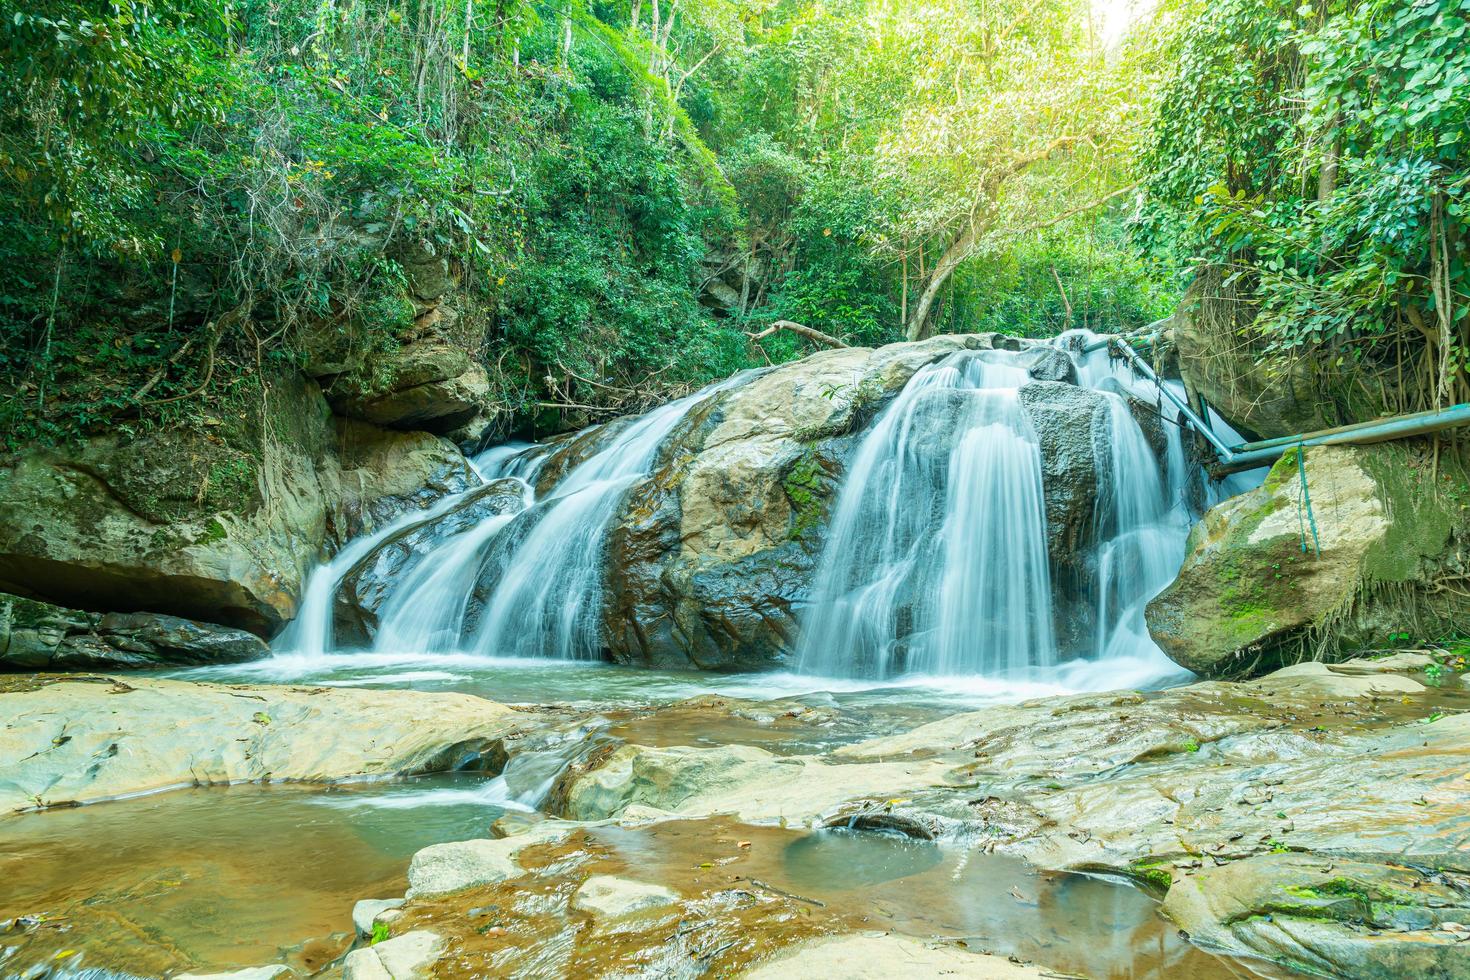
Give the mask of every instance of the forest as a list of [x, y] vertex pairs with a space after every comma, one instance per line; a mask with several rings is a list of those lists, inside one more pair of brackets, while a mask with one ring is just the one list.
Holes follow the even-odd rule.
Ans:
[[750, 337], [787, 320], [854, 345], [985, 329], [1041, 337], [1075, 326], [1135, 330], [1172, 313], [1191, 281], [1230, 297], [1240, 335], [1271, 359], [1312, 359], [1344, 389], [1386, 372], [1413, 380], [1390, 393], [1395, 408], [1423, 408], [1466, 400], [1466, 211], [1470, 9], [1458, 2], [1164, 3], [1131, 13], [1078, 1], [928, 0], [918, 3], [779, 0], [332, 3], [195, 1], [160, 4], [29, 3], [0, 24], [0, 201], [0, 360], [8, 441], [60, 440], [104, 428], [197, 423], [209, 404], [245, 397], [264, 363], [304, 361], [325, 346], [347, 349], [341, 381], [368, 390], [388, 383], [377, 360], [414, 330], [403, 267], [418, 251], [449, 258], [466, 295], [453, 335], [489, 369], [499, 432], [551, 430], [653, 402], [745, 366], [791, 358], [814, 343], [797, 333]]

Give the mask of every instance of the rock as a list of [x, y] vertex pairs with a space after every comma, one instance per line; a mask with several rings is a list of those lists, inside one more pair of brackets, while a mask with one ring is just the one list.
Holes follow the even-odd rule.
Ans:
[[795, 823], [813, 822], [826, 810], [854, 796], [884, 794], [891, 797], [939, 782], [943, 768], [923, 763], [873, 763], [836, 765], [811, 756], [779, 757], [755, 747], [730, 745], [713, 748], [651, 748], [625, 744], [602, 758], [592, 768], [572, 774], [570, 784], [552, 791], [552, 798], [561, 800], [564, 816], [582, 821], [614, 817], [632, 805], [691, 816], [733, 812], [746, 821], [779, 820]]
[[417, 930], [349, 953], [343, 963], [343, 980], [414, 980], [433, 976], [432, 966], [445, 954], [446, 945], [443, 939], [435, 933], [423, 930]]
[[1170, 889], [1162, 909], [1195, 943], [1236, 955], [1257, 956], [1317, 974], [1373, 980], [1406, 977], [1464, 977], [1470, 954], [1447, 926], [1470, 913], [1470, 903], [1461, 877], [1422, 872], [1403, 867], [1302, 854], [1264, 854], [1218, 866], [1207, 866]]
[[406, 896], [409, 900], [437, 896], [496, 883], [523, 875], [525, 871], [515, 860], [517, 854], [528, 847], [560, 840], [572, 832], [574, 826], [564, 821], [548, 820], [534, 825], [514, 836], [498, 839], [478, 839], [434, 845], [414, 853], [408, 872], [409, 889]]
[[[1435, 585], [1440, 578], [1462, 574], [1470, 565], [1470, 519], [1448, 495], [1426, 490], [1427, 466], [1402, 445], [1312, 447], [1305, 452], [1306, 496], [1294, 451], [1277, 462], [1260, 488], [1226, 501], [1209, 511], [1190, 536], [1187, 557], [1176, 581], [1147, 605], [1147, 622], [1154, 639], [1179, 665], [1208, 676], [1246, 675], [1305, 658], [1331, 659], [1357, 648], [1389, 645], [1391, 635], [1411, 622], [1429, 636], [1470, 621], [1470, 596]], [[1451, 479], [1465, 480], [1464, 471], [1447, 457], [1441, 464]]]
[[399, 432], [348, 419], [338, 420], [336, 454], [341, 473], [329, 487], [332, 501], [331, 532], [339, 547], [352, 538], [384, 527], [407, 511], [426, 510], [445, 497], [475, 488], [480, 482], [462, 453], [450, 441], [426, 432]]
[[272, 980], [284, 976], [294, 976], [295, 972], [290, 967], [280, 964], [249, 968], [228, 972], [208, 974], [184, 973], [176, 975], [176, 980]]
[[0, 462], [0, 589], [30, 598], [96, 612], [151, 612], [241, 628], [266, 638], [295, 616], [305, 575], [335, 540], [381, 523], [406, 507], [420, 507], [469, 479], [467, 465], [452, 445], [425, 434], [398, 434], [360, 424], [336, 428], [316, 383], [278, 377], [265, 380], [260, 409], [211, 419], [209, 432], [181, 429], [153, 431], [129, 440], [112, 435], [63, 449], [33, 449]]
[[524, 713], [469, 695], [427, 692], [201, 684], [157, 679], [116, 680], [88, 677], [22, 684], [0, 695], [0, 813], [104, 800], [183, 786], [256, 781], [327, 782], [355, 777], [417, 774], [471, 767], [527, 718]]
[[1102, 394], [1073, 385], [1041, 380], [1022, 386], [1019, 396], [1040, 442], [1048, 540], [1058, 644], [1063, 652], [1081, 652], [1092, 644], [1094, 603], [1091, 599], [1095, 575], [1091, 557], [1097, 530], [1096, 502], [1099, 496], [1099, 451], [1109, 434], [1107, 404]]
[[1021, 359], [1022, 364], [1033, 379], [1041, 381], [1064, 383], [1074, 385], [1078, 383], [1077, 367], [1072, 357], [1060, 348], [1049, 346], [1035, 346], [1025, 351]]
[[382, 913], [400, 908], [405, 904], [404, 899], [366, 899], [356, 902], [352, 911], [352, 922], [357, 935], [362, 938], [372, 938], [375, 922]]
[[612, 918], [630, 915], [675, 904], [680, 900], [678, 894], [662, 886], [606, 875], [597, 875], [589, 878], [576, 890], [571, 901], [571, 908], [605, 918]]
[[434, 518], [406, 527], [387, 538], [344, 575], [335, 598], [335, 623], [340, 643], [365, 643], [377, 634], [381, 609], [395, 588], [431, 552], [450, 538], [478, 526], [495, 517], [514, 514], [524, 509], [527, 501], [525, 484], [516, 479], [502, 479], [477, 487], [465, 494], [446, 511]]
[[1233, 295], [1231, 287], [1224, 287], [1204, 276], [1189, 287], [1169, 323], [1168, 331], [1176, 348], [1182, 377], [1189, 391], [1201, 395], [1233, 427], [1251, 438], [1272, 438], [1323, 429], [1350, 421], [1333, 409], [1337, 402], [1311, 357], [1284, 358], [1266, 357], [1260, 343], [1249, 330], [1249, 319], [1254, 315], [1247, 297]]
[[466, 348], [432, 333], [422, 339], [411, 341], [395, 352], [380, 357], [373, 363], [382, 381], [373, 388], [352, 377], [341, 376], [327, 388], [328, 398], [337, 414], [388, 427], [419, 429], [443, 434], [465, 425], [492, 405], [489, 377], [484, 367], [475, 361]]
[[896, 977], [936, 976], [971, 978], [978, 980], [1027, 980], [1055, 975], [996, 956], [973, 953], [951, 945], [927, 942], [892, 934], [856, 934], [833, 936], [797, 944], [753, 968], [738, 974], [744, 980], [787, 980], [794, 977], [829, 977], [847, 980], [891, 980]]
[[68, 609], [22, 598], [0, 594], [0, 670], [39, 671], [110, 670], [241, 662], [265, 656], [269, 650], [257, 636], [241, 630], [151, 613], [99, 614]]

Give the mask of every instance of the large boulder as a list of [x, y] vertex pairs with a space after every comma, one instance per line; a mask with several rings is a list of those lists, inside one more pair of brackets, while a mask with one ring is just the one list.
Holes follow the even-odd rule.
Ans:
[[483, 366], [474, 360], [466, 348], [432, 333], [374, 361], [382, 375], [368, 384], [358, 375], [336, 379], [327, 390], [333, 407], [339, 414], [384, 426], [446, 433], [464, 426], [488, 408], [492, 400], [489, 376]]
[[1404, 977], [1463, 977], [1470, 974], [1470, 953], [1463, 944], [1470, 935], [1470, 894], [1461, 875], [1307, 854], [1283, 853], [1259, 855], [1202, 870], [1169, 889], [1162, 911], [1198, 944], [1240, 956], [1263, 957], [1323, 976], [1349, 975], [1362, 980], [1393, 980]]
[[[621, 662], [663, 666], [690, 665], [708, 669], [762, 669], [786, 663], [794, 647], [797, 625], [825, 539], [827, 519], [847, 457], [875, 415], [919, 369], [959, 350], [1025, 349], [1023, 367], [1046, 379], [1068, 376], [1069, 358], [1043, 345], [989, 334], [943, 337], [873, 349], [852, 348], [825, 351], [766, 371], [703, 402], [683, 420], [664, 446], [653, 477], [635, 486], [609, 541], [609, 582], [604, 624], [612, 656]], [[1062, 524], [1054, 536], [1069, 548], [1083, 547], [1090, 524], [1094, 422], [1100, 397], [1063, 382], [1039, 379], [1022, 390], [1037, 389], [1026, 401], [1045, 443], [1067, 443], [1068, 487], [1059, 486], [1048, 504]], [[1047, 409], [1051, 396], [1066, 402]]]
[[1261, 487], [1213, 507], [1191, 534], [1186, 559], [1177, 579], [1147, 606], [1147, 621], [1152, 636], [1175, 662], [1202, 675], [1225, 676], [1248, 674], [1306, 658], [1329, 659], [1352, 649], [1389, 645], [1392, 637], [1409, 629], [1433, 639], [1470, 623], [1470, 596], [1439, 583], [1463, 579], [1470, 570], [1470, 519], [1458, 498], [1467, 481], [1465, 470], [1447, 455], [1439, 459], [1440, 483], [1433, 481], [1436, 464], [1403, 445], [1314, 447], [1304, 452], [1305, 479], [1295, 451], [1289, 451], [1273, 467]]
[[241, 662], [265, 656], [269, 650], [259, 638], [246, 631], [174, 617], [149, 613], [93, 613], [68, 609], [14, 596], [0, 595], [0, 670], [35, 671], [110, 670]]
[[407, 775], [472, 767], [494, 769], [503, 756], [498, 750], [504, 738], [519, 730], [526, 714], [470, 695], [408, 691], [226, 686], [154, 679], [42, 678], [37, 682], [0, 685], [0, 813], [91, 802], [182, 786], [261, 781], [325, 782], [371, 776]]
[[473, 485], [474, 477], [456, 447], [427, 433], [400, 433], [361, 424], [337, 426], [315, 382], [288, 377], [267, 379], [259, 405], [205, 420], [203, 427], [153, 431], [133, 438], [100, 437], [76, 446], [33, 449], [0, 461], [0, 590], [62, 605], [100, 612], [152, 612], [238, 627], [268, 637], [295, 616], [305, 576], [322, 555], [347, 538], [389, 520], [404, 509], [425, 507], [441, 494]]

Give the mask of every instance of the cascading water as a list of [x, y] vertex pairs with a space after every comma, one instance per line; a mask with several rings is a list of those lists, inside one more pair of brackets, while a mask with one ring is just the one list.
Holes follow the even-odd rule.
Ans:
[[[532, 486], [550, 454], [545, 447], [507, 446], [488, 450], [472, 460], [475, 473], [486, 483], [510, 478], [521, 482], [526, 508], [517, 513], [488, 518], [444, 540], [429, 557], [410, 568], [384, 600], [373, 645], [374, 653], [475, 653], [486, 656], [587, 660], [599, 657], [601, 592], [606, 534], [628, 489], [650, 473], [661, 444], [691, 409], [705, 399], [747, 380], [753, 372], [744, 372], [695, 394], [655, 409], [622, 427], [590, 456], [569, 470], [546, 498], [537, 501]], [[348, 571], [397, 532], [442, 516], [464, 499], [462, 493], [439, 501], [429, 510], [409, 513], [380, 530], [354, 540], [311, 575], [299, 617], [275, 644], [282, 654], [310, 660], [332, 649], [334, 597]], [[476, 595], [483, 599], [483, 608], [473, 608]]]
[[806, 673], [884, 678], [907, 671], [934, 674], [995, 673], [1048, 664], [1055, 660], [1039, 444], [1019, 400], [1018, 387], [1029, 379], [1024, 369], [993, 352], [962, 352], [920, 370], [882, 414], [857, 451], [840, 492], [797, 653], [799, 670]]

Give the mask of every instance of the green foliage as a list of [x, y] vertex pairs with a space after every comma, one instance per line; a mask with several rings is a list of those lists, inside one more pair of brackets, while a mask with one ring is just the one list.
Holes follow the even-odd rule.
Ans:
[[1465, 371], [1470, 338], [1470, 48], [1470, 3], [1465, 0], [1331, 0], [1316, 4], [1230, 0], [1207, 8], [1181, 45], [1175, 72], [1165, 89], [1147, 168], [1148, 207], [1144, 240], [1169, 260], [1219, 269], [1228, 285], [1238, 281], [1258, 303], [1253, 328], [1275, 353], [1324, 352], [1345, 375], [1387, 364], [1415, 381], [1421, 404], [1464, 399], [1470, 392]]

